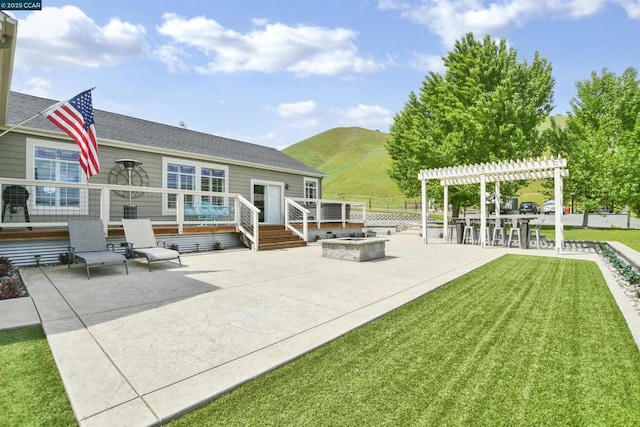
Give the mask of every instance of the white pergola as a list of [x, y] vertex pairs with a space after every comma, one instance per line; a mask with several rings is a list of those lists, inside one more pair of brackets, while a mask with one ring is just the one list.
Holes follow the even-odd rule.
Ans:
[[500, 182], [548, 178], [554, 178], [555, 222], [555, 249], [557, 254], [561, 254], [564, 242], [562, 217], [563, 213], [562, 186], [562, 178], [568, 176], [568, 171], [566, 167], [566, 159], [550, 157], [552, 158], [522, 160], [499, 162], [421, 170], [418, 177], [422, 182], [422, 237], [423, 243], [427, 244], [427, 223], [428, 219], [427, 182], [431, 180], [439, 180], [444, 189], [444, 205], [443, 236], [446, 236], [448, 221], [448, 186], [480, 183], [480, 197], [481, 215], [480, 242], [482, 247], [487, 246], [486, 237], [487, 216], [486, 201], [486, 183], [495, 182], [496, 214], [499, 218], [500, 188]]

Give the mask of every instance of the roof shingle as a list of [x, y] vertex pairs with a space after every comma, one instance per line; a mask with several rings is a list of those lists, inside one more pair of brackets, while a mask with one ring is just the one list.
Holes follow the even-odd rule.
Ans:
[[[249, 163], [257, 166], [278, 168], [300, 173], [316, 175], [324, 175], [322, 172], [291, 157], [274, 148], [231, 139], [123, 115], [94, 109], [94, 114], [98, 139], [110, 140], [188, 153], [195, 157], [205, 155], [227, 160], [231, 162]], [[10, 92], [7, 126], [14, 125], [54, 105], [57, 101], [14, 92]], [[41, 116], [32, 120], [25, 126], [46, 131], [62, 132], [45, 118]]]

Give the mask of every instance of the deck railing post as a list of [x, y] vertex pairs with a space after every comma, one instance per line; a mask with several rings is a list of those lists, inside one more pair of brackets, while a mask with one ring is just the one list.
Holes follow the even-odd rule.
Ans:
[[254, 243], [252, 247], [253, 251], [258, 251], [259, 239], [259, 212], [255, 211], [253, 211], [252, 220], [252, 224], [254, 232], [253, 233], [254, 239]]
[[309, 241], [308, 226], [308, 212], [303, 211], [303, 239], [306, 243], [307, 242]]
[[289, 219], [290, 209], [289, 200], [285, 198], [285, 228], [289, 228]]
[[176, 218], [178, 225], [178, 234], [183, 234], [184, 214], [184, 208], [185, 204], [184, 201], [185, 193], [179, 192], [177, 196], [176, 211]]
[[105, 229], [105, 235], [108, 235], [108, 229], [110, 218], [110, 198], [111, 192], [104, 187], [99, 188], [100, 196], [100, 219], [101, 219]]
[[341, 210], [342, 224], [342, 228], [346, 228], [346, 224], [347, 220], [346, 215], [346, 209], [347, 203], [345, 202], [344, 201], [341, 205]]
[[[308, 241], [308, 223], [310, 211], [294, 200], [290, 198], [285, 198], [285, 227], [293, 232], [305, 241]], [[302, 231], [300, 231], [300, 226], [298, 222], [301, 214], [302, 218]], [[290, 221], [291, 218], [293, 222]]]
[[235, 197], [234, 201], [235, 209], [235, 216], [234, 220], [236, 225], [236, 228], [240, 226], [241, 224], [241, 203], [239, 198]]

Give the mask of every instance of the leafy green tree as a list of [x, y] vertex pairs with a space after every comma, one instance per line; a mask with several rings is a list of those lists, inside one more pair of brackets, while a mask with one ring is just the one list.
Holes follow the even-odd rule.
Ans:
[[611, 209], [629, 206], [636, 208], [640, 207], [640, 176], [637, 172], [640, 158], [640, 84], [636, 70], [628, 67], [620, 77], [604, 68], [599, 76], [595, 71], [591, 75], [591, 79], [576, 83], [577, 93], [571, 102], [572, 112], [569, 113], [566, 125], [563, 129], [553, 125], [548, 134], [551, 148], [566, 157], [570, 176], [564, 180], [564, 191], [566, 195], [572, 195], [584, 208], [583, 226], [588, 226], [588, 212], [597, 209], [602, 205], [606, 205]]
[[[425, 77], [419, 94], [411, 93], [402, 111], [395, 116], [386, 148], [392, 160], [389, 175], [408, 198], [420, 194], [419, 170], [513, 159], [540, 155], [546, 146], [539, 136], [538, 128], [553, 108], [553, 82], [551, 65], [536, 52], [530, 65], [526, 60], [518, 60], [517, 51], [503, 39], [496, 43], [487, 35], [482, 41], [474, 39], [473, 34], [468, 34], [454, 45], [454, 49], [444, 58], [445, 76], [432, 72]], [[450, 189], [450, 200], [456, 212], [458, 207], [478, 203], [478, 186], [458, 186]], [[503, 186], [503, 195], [516, 189]], [[430, 194], [441, 194], [433, 191], [440, 183], [435, 183]]]

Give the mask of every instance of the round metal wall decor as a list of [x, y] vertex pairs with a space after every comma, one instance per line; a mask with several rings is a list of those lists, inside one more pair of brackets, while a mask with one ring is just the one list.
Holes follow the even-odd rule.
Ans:
[[[121, 185], [126, 186], [128, 185], [140, 187], [147, 187], [149, 184], [149, 179], [147, 173], [140, 165], [136, 165], [131, 171], [131, 183], [129, 183], [129, 171], [122, 165], [116, 165], [110, 170], [108, 177], [108, 183], [114, 185]], [[118, 195], [124, 198], [128, 198], [130, 192], [133, 199], [141, 196], [145, 193], [140, 191], [112, 190]]]

